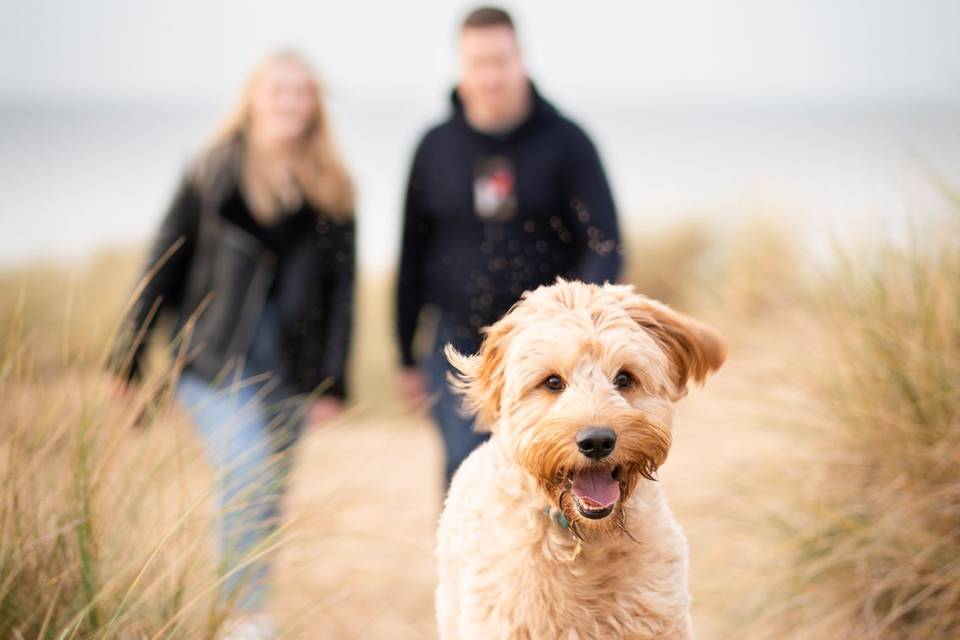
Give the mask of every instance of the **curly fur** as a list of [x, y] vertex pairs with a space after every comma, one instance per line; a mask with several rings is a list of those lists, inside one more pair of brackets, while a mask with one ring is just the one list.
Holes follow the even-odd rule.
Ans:
[[[654, 476], [670, 449], [673, 403], [685, 394], [689, 380], [700, 382], [726, 358], [723, 343], [714, 330], [636, 292], [630, 286], [594, 285], [558, 280], [556, 284], [526, 293], [506, 316], [487, 330], [479, 353], [465, 356], [448, 347], [445, 352], [457, 371], [450, 382], [463, 396], [466, 409], [476, 414], [479, 428], [492, 430], [492, 438], [465, 461], [453, 480], [438, 530], [439, 583], [435, 599], [441, 638], [691, 638], [686, 541]], [[616, 469], [621, 493], [612, 513], [599, 521], [581, 516], [569, 488], [574, 473], [593, 463]], [[618, 434], [614, 452], [599, 464], [580, 454], [574, 439], [579, 428], [600, 425], [610, 427]], [[561, 511], [571, 525], [566, 530], [544, 512], [552, 509]], [[551, 391], [543, 382], [554, 374], [565, 382], [561, 391]], [[631, 384], [618, 388], [612, 381], [620, 372], [627, 374]]]

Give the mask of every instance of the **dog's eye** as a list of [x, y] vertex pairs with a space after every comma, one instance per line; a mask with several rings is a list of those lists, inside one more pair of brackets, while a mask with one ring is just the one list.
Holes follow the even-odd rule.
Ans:
[[615, 388], [622, 390], [628, 389], [633, 386], [634, 380], [632, 376], [628, 373], [622, 371], [614, 377], [613, 382]]
[[564, 382], [559, 376], [555, 375], [550, 375], [544, 380], [543, 385], [546, 389], [552, 392], [559, 392], [563, 390], [564, 386]]

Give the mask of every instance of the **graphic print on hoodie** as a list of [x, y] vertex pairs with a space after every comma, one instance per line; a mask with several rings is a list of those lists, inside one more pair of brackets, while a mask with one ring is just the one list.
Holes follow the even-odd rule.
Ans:
[[473, 187], [475, 212], [479, 218], [491, 221], [505, 221], [513, 219], [517, 213], [516, 178], [512, 162], [505, 156], [492, 156], [479, 159], [474, 166], [474, 182]]

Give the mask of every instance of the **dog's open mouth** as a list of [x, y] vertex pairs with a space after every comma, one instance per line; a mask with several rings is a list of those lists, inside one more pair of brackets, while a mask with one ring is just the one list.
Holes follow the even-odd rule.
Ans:
[[588, 467], [575, 472], [572, 477], [571, 490], [577, 510], [583, 517], [591, 519], [601, 519], [611, 514], [621, 495], [619, 477], [619, 467]]

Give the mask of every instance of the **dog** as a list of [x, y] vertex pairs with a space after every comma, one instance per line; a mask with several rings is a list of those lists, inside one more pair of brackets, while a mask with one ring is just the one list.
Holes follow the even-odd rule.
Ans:
[[673, 404], [686, 394], [688, 381], [700, 382], [722, 365], [727, 351], [716, 330], [635, 292], [631, 285], [596, 285], [561, 280], [526, 293], [502, 319], [486, 329], [478, 354], [460, 354], [448, 344], [445, 352], [454, 369], [449, 382], [463, 397], [465, 410], [476, 415], [478, 428], [492, 431], [491, 437], [468, 457], [453, 478], [438, 527], [436, 608], [439, 636], [444, 639], [664, 638], [692, 639], [686, 540], [655, 477], [670, 448]]

